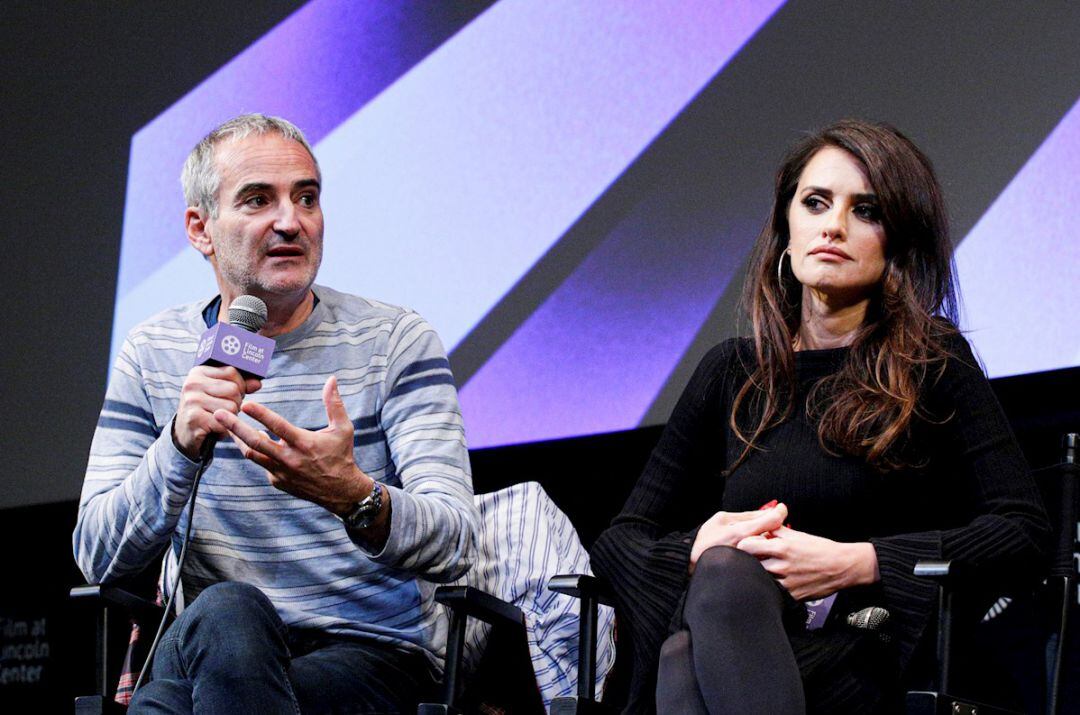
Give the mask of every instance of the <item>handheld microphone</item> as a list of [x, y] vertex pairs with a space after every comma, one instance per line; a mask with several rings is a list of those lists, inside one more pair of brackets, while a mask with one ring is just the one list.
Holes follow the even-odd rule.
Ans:
[[889, 611], [883, 607], [875, 606], [871, 606], [851, 613], [847, 615], [846, 620], [847, 625], [855, 629], [877, 632], [882, 639], [887, 639], [887, 634], [881, 632], [888, 623], [891, 617]]
[[[199, 365], [209, 364], [234, 367], [247, 377], [266, 378], [276, 341], [256, 333], [265, 323], [268, 317], [267, 307], [261, 299], [251, 295], [241, 295], [234, 300], [228, 309], [228, 323], [218, 321], [215, 325], [204, 332], [197, 349], [194, 364]], [[211, 432], [204, 440], [200, 453], [200, 459], [206, 466], [210, 462], [219, 435]]]
[[265, 303], [255, 296], [241, 295], [235, 299], [228, 309], [228, 323], [220, 321], [203, 333], [195, 357], [195, 365], [211, 364], [232, 366], [249, 376], [263, 378], [267, 375], [275, 344], [274, 340], [256, 333], [266, 322], [268, 315]]

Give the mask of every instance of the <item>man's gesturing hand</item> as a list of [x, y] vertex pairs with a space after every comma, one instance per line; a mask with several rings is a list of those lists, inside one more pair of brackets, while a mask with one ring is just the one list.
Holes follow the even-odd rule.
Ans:
[[219, 410], [213, 414], [220, 424], [231, 433], [243, 456], [265, 469], [273, 486], [301, 498], [314, 502], [340, 516], [345, 514], [370, 492], [373, 482], [357, 467], [353, 454], [353, 426], [339, 393], [335, 376], [331, 376], [324, 385], [323, 396], [329, 426], [317, 431], [311, 431], [296, 427], [272, 410], [258, 403], [248, 402], [243, 404], [242, 411], [264, 425], [281, 439], [275, 441], [265, 432], [257, 430], [241, 421], [228, 410]]
[[261, 386], [261, 381], [255, 378], [244, 378], [236, 368], [227, 366], [214, 366], [200, 365], [193, 368], [188, 374], [181, 389], [179, 405], [173, 424], [173, 439], [178, 448], [190, 459], [197, 460], [206, 437], [211, 433], [225, 435], [228, 430], [213, 416], [217, 410], [233, 415], [238, 413], [245, 395], [257, 391]]

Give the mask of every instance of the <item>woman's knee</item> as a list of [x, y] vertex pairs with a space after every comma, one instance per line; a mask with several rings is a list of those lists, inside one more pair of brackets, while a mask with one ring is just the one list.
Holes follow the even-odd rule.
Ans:
[[782, 599], [775, 581], [754, 556], [732, 547], [718, 546], [706, 550], [698, 560], [688, 588], [685, 609], [688, 620], [695, 612], [702, 611], [708, 618], [738, 617], [746, 611], [754, 611], [770, 604], [781, 605]]
[[667, 638], [661, 647], [656, 692], [657, 713], [673, 712], [706, 714], [708, 711], [702, 700], [693, 659], [691, 636], [688, 630], [679, 630]]
[[697, 561], [691, 583], [695, 581], [712, 581], [720, 578], [725, 581], [738, 580], [766, 583], [771, 582], [772, 578], [760, 563], [757, 558], [734, 547], [726, 546], [715, 546], [704, 551]]
[[679, 630], [667, 637], [664, 641], [661, 647], [660, 656], [661, 661], [667, 660], [671, 661], [692, 662], [691, 651], [691, 639], [690, 632], [686, 630]]

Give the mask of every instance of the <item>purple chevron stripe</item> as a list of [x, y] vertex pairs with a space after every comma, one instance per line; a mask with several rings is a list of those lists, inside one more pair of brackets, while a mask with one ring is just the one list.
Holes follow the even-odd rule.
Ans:
[[161, 265], [186, 248], [181, 219], [185, 206], [178, 187], [179, 171], [190, 148], [213, 127], [238, 113], [255, 111], [286, 116], [303, 128], [312, 144], [321, 139], [482, 11], [488, 5], [479, 1], [462, 10], [416, 0], [357, 2], [350, 0], [312, 0], [194, 89], [133, 136], [117, 293], [118, 300]]
[[991, 376], [996, 377], [1080, 365], [1080, 280], [1077, 276], [1080, 264], [1080, 183], [1076, 182], [1080, 159], [1080, 104], [1078, 100], [960, 244], [955, 257], [963, 291], [963, 324]]
[[[699, 217], [678, 215], [647, 202], [637, 206], [539, 308], [516, 331], [461, 389], [460, 396], [470, 447], [482, 447], [623, 429], [636, 426], [723, 292], [757, 230], [757, 225], [729, 225], [723, 236], [704, 229]], [[759, 4], [716, 6], [707, 49], [717, 53], [716, 75], [780, 4]], [[684, 52], [705, 52], [705, 47], [692, 48], [684, 37]], [[761, 14], [749, 13], [751, 5]]]

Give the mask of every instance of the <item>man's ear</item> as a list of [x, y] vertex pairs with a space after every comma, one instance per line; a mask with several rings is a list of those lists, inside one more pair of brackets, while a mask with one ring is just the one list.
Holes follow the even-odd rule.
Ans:
[[187, 235], [190, 244], [207, 258], [214, 254], [214, 248], [207, 227], [209, 216], [203, 209], [196, 207], [188, 207], [185, 212], [185, 223]]

